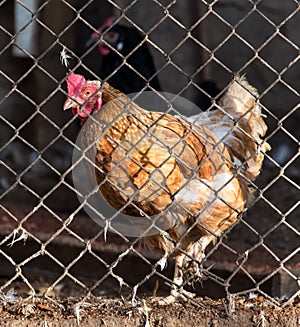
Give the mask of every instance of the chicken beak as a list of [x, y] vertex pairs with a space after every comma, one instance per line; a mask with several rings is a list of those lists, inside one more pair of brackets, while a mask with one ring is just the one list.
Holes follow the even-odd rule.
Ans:
[[86, 43], [85, 46], [87, 48], [94, 44], [95, 43], [99, 40], [99, 35], [95, 33], [92, 34], [92, 35]]
[[70, 109], [76, 106], [77, 105], [72, 99], [68, 98], [65, 102], [63, 108], [64, 111], [68, 109]]

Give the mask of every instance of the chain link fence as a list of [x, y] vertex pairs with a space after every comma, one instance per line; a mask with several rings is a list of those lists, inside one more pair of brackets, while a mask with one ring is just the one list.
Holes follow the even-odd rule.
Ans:
[[[202, 280], [184, 284], [185, 288], [198, 294], [191, 302], [201, 305], [201, 295], [219, 299], [227, 296], [228, 302], [233, 296], [262, 297], [276, 305], [293, 303], [299, 296], [299, 127], [299, 37], [297, 30], [299, 19], [299, 1], [235, 1], [199, 1], [195, 3], [179, 1], [100, 1], [88, 0], [8, 1], [0, 1], [0, 60], [1, 124], [0, 147], [0, 186], [1, 210], [0, 269], [2, 302], [9, 301], [17, 294], [26, 300], [42, 295], [53, 300], [63, 297], [87, 297], [91, 295], [113, 298], [125, 297], [133, 302], [145, 297], [167, 295], [173, 283], [173, 261], [169, 258], [166, 270], [160, 270], [164, 254], [140, 246], [140, 238], [112, 233], [86, 215], [78, 198], [78, 190], [74, 187], [72, 155], [81, 126], [71, 112], [63, 112], [62, 108], [67, 95], [66, 76], [68, 69], [61, 62], [61, 51], [67, 54], [71, 70], [93, 80], [101, 77], [110, 82], [116, 76], [129, 84], [131, 77], [120, 78], [123, 67], [129, 67], [141, 81], [155, 93], [154, 79], [158, 79], [161, 90], [191, 100], [179, 114], [190, 116], [199, 112], [199, 107], [210, 112], [227, 89], [233, 75], [246, 73], [247, 80], [259, 90], [259, 101], [268, 126], [266, 139], [273, 149], [266, 153], [262, 172], [253, 186], [256, 190], [255, 198], [238, 224], [234, 224], [209, 247], [203, 265]], [[121, 25], [139, 32], [141, 40], [136, 47], [116, 62], [116, 66], [103, 78], [100, 72], [108, 62], [103, 54], [99, 53], [99, 44], [107, 42], [108, 51], [115, 51], [104, 37], [88, 47], [85, 43], [93, 33], [99, 36], [98, 27], [113, 14], [116, 18], [112, 26]], [[145, 43], [149, 48], [155, 71], [146, 79], [139, 67], [139, 60], [132, 66], [130, 59]], [[119, 44], [118, 53], [122, 55], [122, 48], [127, 41], [126, 36]], [[116, 214], [99, 212], [105, 220]]]

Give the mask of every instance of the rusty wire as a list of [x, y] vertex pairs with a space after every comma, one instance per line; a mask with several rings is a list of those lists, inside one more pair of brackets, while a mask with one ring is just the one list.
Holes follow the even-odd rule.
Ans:
[[[133, 241], [123, 235], [119, 235], [127, 245], [117, 256], [113, 262], [107, 263], [93, 247], [94, 241], [101, 237], [105, 237], [106, 230], [101, 229], [89, 239], [85, 239], [69, 227], [84, 205], [89, 205], [85, 200], [71, 213], [65, 218], [47, 205], [47, 199], [62, 185], [72, 192], [80, 196], [72, 184], [66, 179], [75, 167], [71, 166], [62, 173], [54, 166], [50, 159], [46, 159], [44, 154], [58, 140], [63, 140], [73, 147], [78, 146], [64, 133], [76, 119], [75, 116], [63, 126], [59, 126], [40, 109], [51, 100], [57, 92], [67, 95], [64, 86], [65, 79], [59, 80], [53, 76], [52, 72], [44, 68], [41, 63], [46, 55], [56, 46], [64, 47], [76, 62], [74, 69], [82, 67], [96, 78], [97, 74], [84, 64], [84, 59], [96, 46], [89, 49], [80, 57], [70, 48], [66, 46], [61, 40], [65, 33], [72, 29], [79, 20], [95, 32], [97, 28], [82, 18], [81, 14], [94, 0], [87, 1], [85, 5], [78, 10], [69, 2], [65, 0], [60, 0], [77, 15], [75, 19], [57, 35], [49, 26], [39, 18], [39, 14], [45, 9], [50, 0], [43, 2], [37, 10], [32, 13], [32, 21], [36, 21], [40, 28], [47, 30], [56, 40], [36, 58], [24, 49], [20, 49], [32, 59], [32, 67], [16, 81], [0, 68], [0, 76], [11, 83], [12, 87], [0, 100], [0, 105], [5, 104], [6, 99], [15, 93], [26, 99], [35, 110], [21, 125], [17, 127], [4, 117], [0, 116], [1, 122], [5, 124], [14, 130], [14, 136], [1, 146], [0, 151], [4, 151], [16, 138], [21, 141], [37, 154], [34, 160], [21, 171], [16, 172], [5, 160], [1, 159], [0, 164], [11, 172], [15, 179], [14, 183], [0, 193], [0, 200], [20, 186], [33, 195], [39, 202], [20, 221], [4, 203], [0, 205], [1, 210], [18, 226], [0, 239], [0, 254], [15, 268], [15, 273], [0, 286], [0, 291], [9, 289], [17, 279], [21, 279], [31, 291], [31, 296], [36, 296], [36, 291], [31, 282], [26, 276], [24, 269], [28, 263], [41, 256], [47, 256], [62, 269], [63, 273], [49, 285], [45, 293], [53, 289], [67, 277], [82, 288], [82, 296], [86, 297], [93, 293], [95, 289], [105, 283], [108, 277], [114, 278], [119, 284], [131, 290], [134, 298], [137, 290], [154, 275], [159, 276], [168, 284], [172, 285], [172, 280], [168, 278], [158, 269], [159, 261], [153, 263], [146, 253], [137, 249], [136, 245], [139, 239]], [[280, 36], [288, 44], [299, 51], [299, 46], [282, 33], [282, 28], [288, 21], [299, 13], [299, 2], [294, 1], [298, 6], [283, 20], [278, 25], [264, 14], [259, 7], [262, 1], [248, 1], [251, 6], [250, 10], [235, 24], [230, 23], [219, 13], [214, 10], [214, 5], [219, 1], [201, 1], [205, 9], [203, 14], [192, 26], [188, 28], [170, 13], [170, 9], [177, 4], [175, 0], [164, 6], [158, 0], [153, 0], [164, 11], [164, 16], [153, 25], [148, 31], [144, 31], [135, 21], [127, 16], [127, 12], [131, 9], [138, 0], [132, 1], [127, 7], [122, 8], [113, 0], [107, 1], [121, 14], [115, 23], [125, 19], [128, 24], [136, 28], [144, 37], [147, 43], [165, 57], [166, 61], [156, 72], [156, 76], [170, 65], [188, 79], [187, 83], [175, 96], [179, 96], [190, 86], [200, 89], [195, 77], [212, 62], [216, 63], [232, 76], [233, 72], [214, 54], [233, 36], [237, 37], [244, 45], [252, 51], [254, 55], [235, 73], [243, 73], [251, 64], [254, 60], [258, 60], [278, 77], [260, 93], [259, 101], [279, 82], [289, 89], [295, 96], [299, 97], [299, 91], [283, 79], [282, 75], [290, 69], [297, 63], [299, 56], [290, 61], [289, 65], [278, 71], [269, 64], [267, 60], [261, 57], [260, 53], [276, 36]], [[280, 301], [264, 291], [262, 285], [277, 274], [283, 271], [292, 279], [299, 282], [299, 277], [287, 267], [286, 263], [299, 252], [299, 247], [292, 251], [282, 259], [263, 240], [283, 224], [292, 232], [300, 236], [299, 230], [287, 221], [286, 217], [298, 208], [299, 200], [285, 212], [278, 207], [275, 201], [270, 201], [265, 195], [266, 191], [277, 181], [282, 178], [299, 190], [299, 184], [284, 173], [288, 166], [299, 158], [299, 151], [282, 166], [267, 153], [266, 156], [272, 164], [279, 168], [280, 172], [261, 188], [253, 184], [260, 194], [252, 204], [253, 208], [258, 201], [262, 201], [273, 209], [282, 218], [265, 232], [259, 232], [245, 219], [241, 217], [240, 222], [256, 235], [258, 240], [254, 245], [248, 247], [247, 251], [240, 253], [226, 243], [226, 239], [234, 226], [230, 228], [219, 238], [217, 242], [207, 253], [208, 259], [219, 247], [223, 247], [238, 259], [228, 278], [222, 277], [208, 267], [204, 268], [204, 276], [222, 286], [230, 297], [229, 285], [231, 281], [238, 273], [242, 272], [256, 285], [252, 288], [235, 292], [236, 295], [245, 295], [251, 291], [258, 292], [277, 305]], [[254, 12], [264, 18], [276, 30], [257, 49], [237, 32], [238, 27]], [[192, 40], [204, 51], [211, 54], [193, 74], [188, 74], [172, 60], [171, 55], [177, 51], [186, 40]], [[56, 84], [57, 88], [38, 104], [17, 87], [36, 67]], [[213, 15], [231, 30], [227, 37], [214, 48], [210, 49], [191, 33], [210, 15]], [[59, 177], [59, 181], [45, 194], [41, 196], [23, 182], [23, 177], [38, 161], [43, 162], [55, 175]], [[148, 37], [167, 17], [185, 31], [185, 36], [170, 53], [166, 53], [156, 43]], [[52, 126], [57, 132], [56, 136], [45, 146], [39, 150], [20, 135], [20, 131], [33, 120], [36, 116], [40, 116]], [[45, 240], [41, 240], [23, 225], [29, 221], [33, 214], [41, 208], [46, 211], [62, 226]], [[134, 285], [130, 285], [120, 276], [114, 270], [128, 254], [136, 256], [149, 266], [151, 271], [145, 274], [143, 278]], [[63, 232], [66, 232], [80, 244], [81, 251], [68, 265], [64, 264], [46, 248]], [[89, 254], [107, 268], [106, 273], [91, 285], [87, 286], [72, 270], [85, 254]], [[248, 259], [248, 254], [254, 251], [261, 247], [278, 262], [278, 266], [273, 268], [258, 281], [244, 266]], [[17, 241], [25, 241], [25, 246], [29, 237], [39, 245], [40, 249], [20, 262], [16, 263], [6, 251], [8, 243], [13, 249]], [[272, 140], [277, 131], [283, 132], [299, 145], [299, 141], [292, 131], [285, 128], [282, 124], [300, 108], [298, 104], [280, 118], [268, 108], [263, 105], [263, 110], [277, 122], [277, 127], [267, 136], [268, 140]], [[21, 31], [12, 34], [0, 24], [0, 30], [11, 39], [0, 51], [0, 57], [15, 44], [15, 38]], [[289, 294], [291, 301], [300, 293]], [[131, 67], [138, 76], [143, 77], [138, 71]], [[22, 2], [18, 1], [21, 5], [29, 10]], [[97, 212], [99, 216], [103, 216], [102, 212]], [[128, 65], [125, 60], [121, 65]], [[1, 1], [0, 8], [5, 3]], [[118, 213], [109, 218], [113, 219]], [[127, 57], [131, 56], [135, 49]]]

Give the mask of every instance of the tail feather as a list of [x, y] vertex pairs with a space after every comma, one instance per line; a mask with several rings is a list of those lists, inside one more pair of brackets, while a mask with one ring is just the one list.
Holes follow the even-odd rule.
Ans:
[[232, 115], [234, 119], [239, 117], [246, 118], [249, 123], [251, 130], [251, 134], [254, 139], [254, 141], [261, 142], [260, 137], [265, 135], [267, 128], [265, 123], [261, 111], [261, 107], [256, 99], [260, 96], [259, 95], [256, 89], [248, 83], [245, 77], [240, 77], [238, 76], [232, 83], [225, 94], [220, 101], [220, 105], [227, 113]]
[[[268, 129], [264, 121], [260, 106], [257, 100], [259, 95], [256, 89], [250, 85], [244, 77], [240, 77], [238, 76], [232, 83], [223, 97], [220, 101], [220, 105], [227, 114], [231, 115], [236, 121], [236, 125], [232, 134], [229, 134], [225, 142], [229, 145], [230, 150], [234, 156], [241, 159], [245, 166], [245, 176], [251, 180], [254, 180], [260, 172], [265, 152], [270, 149], [269, 144], [262, 139]], [[237, 146], [237, 140], [241, 140], [244, 147], [244, 150]]]
[[270, 145], [261, 138], [266, 134], [267, 128], [261, 112], [261, 108], [257, 99], [259, 95], [256, 89], [248, 83], [244, 77], [237, 76], [221, 99], [218, 106], [217, 110], [210, 111], [205, 113], [200, 117], [194, 116], [188, 120], [195, 124], [203, 126], [211, 130], [227, 147], [232, 158], [233, 163], [243, 167], [242, 171], [246, 178], [250, 180], [254, 180], [260, 172], [265, 152], [270, 149]]

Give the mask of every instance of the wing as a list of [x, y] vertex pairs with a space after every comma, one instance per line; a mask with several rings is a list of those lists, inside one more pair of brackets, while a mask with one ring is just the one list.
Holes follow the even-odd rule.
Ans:
[[[230, 167], [229, 155], [222, 144], [216, 145], [216, 139], [212, 133], [202, 127], [192, 129], [188, 123], [180, 119], [162, 113], [144, 112], [142, 116], [123, 114], [97, 145], [97, 167], [106, 174], [98, 174], [98, 182], [106, 181], [101, 187], [101, 191], [108, 202], [118, 210], [124, 206], [123, 213], [135, 216], [140, 216], [144, 213], [150, 216], [158, 214], [171, 205], [175, 197], [185, 186], [188, 180], [194, 177], [211, 183], [214, 175], [227, 171]], [[200, 203], [197, 207], [204, 204]]]

